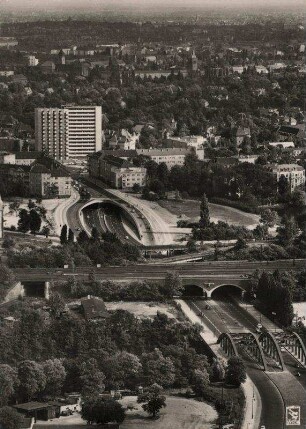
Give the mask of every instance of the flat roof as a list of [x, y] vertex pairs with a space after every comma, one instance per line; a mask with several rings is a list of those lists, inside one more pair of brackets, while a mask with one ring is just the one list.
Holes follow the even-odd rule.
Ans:
[[33, 401], [26, 403], [13, 405], [14, 408], [27, 411], [32, 411], [40, 409], [49, 408], [53, 406], [54, 406], [54, 404], [39, 402]]

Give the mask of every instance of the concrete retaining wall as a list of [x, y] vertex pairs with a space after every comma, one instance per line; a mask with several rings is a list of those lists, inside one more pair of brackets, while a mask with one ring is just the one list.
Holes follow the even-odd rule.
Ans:
[[22, 282], [17, 282], [16, 284], [9, 289], [4, 299], [4, 302], [8, 302], [13, 300], [18, 299], [19, 296], [24, 296], [25, 294], [24, 286], [20, 283]]

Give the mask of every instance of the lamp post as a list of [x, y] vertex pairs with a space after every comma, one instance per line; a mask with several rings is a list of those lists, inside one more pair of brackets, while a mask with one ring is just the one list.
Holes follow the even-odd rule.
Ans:
[[276, 332], [276, 327], [275, 320], [276, 312], [272, 312], [272, 314], [274, 317], [274, 326], [275, 324], [274, 329], [275, 334]]

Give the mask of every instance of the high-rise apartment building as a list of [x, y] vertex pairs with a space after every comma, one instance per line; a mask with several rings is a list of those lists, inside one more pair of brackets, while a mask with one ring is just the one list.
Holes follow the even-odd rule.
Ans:
[[71, 158], [83, 158], [92, 153], [101, 150], [102, 146], [102, 110], [101, 106], [69, 106], [71, 105], [60, 108], [39, 108], [35, 109], [35, 135], [36, 149], [44, 152], [56, 159], [61, 160]]

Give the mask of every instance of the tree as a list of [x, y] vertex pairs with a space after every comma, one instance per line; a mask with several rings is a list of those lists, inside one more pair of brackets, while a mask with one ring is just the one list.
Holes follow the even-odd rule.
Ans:
[[187, 248], [189, 253], [193, 253], [197, 251], [196, 241], [192, 239], [189, 239], [186, 245]]
[[61, 230], [60, 237], [60, 241], [62, 245], [66, 244], [67, 242], [67, 231], [68, 229], [66, 224], [64, 224]]
[[141, 186], [137, 183], [135, 183], [132, 188], [133, 192], [135, 193], [139, 193], [141, 190]]
[[26, 209], [22, 209], [19, 211], [18, 230], [25, 233], [29, 231], [30, 229], [30, 217], [28, 212]]
[[20, 205], [18, 201], [14, 201], [9, 204], [9, 208], [10, 212], [14, 212], [17, 213], [17, 209], [18, 211]]
[[164, 295], [168, 297], [172, 297], [176, 295], [181, 295], [183, 288], [182, 282], [179, 276], [176, 272], [168, 272], [165, 277], [164, 284], [161, 289]]
[[81, 364], [81, 375], [80, 377], [82, 385], [82, 389], [81, 393], [83, 398], [88, 398], [98, 396], [102, 392], [103, 392], [105, 387], [103, 383], [105, 377], [103, 373], [99, 370], [97, 362], [95, 358], [91, 358]]
[[305, 197], [306, 197], [305, 191], [301, 190], [296, 188], [292, 193], [291, 198], [291, 206], [295, 208], [296, 209], [301, 209], [305, 207], [306, 203]]
[[74, 235], [73, 231], [69, 228], [68, 233], [68, 241], [69, 243], [73, 243], [74, 241]]
[[51, 294], [48, 303], [50, 307], [50, 311], [55, 317], [59, 317], [63, 312], [64, 311], [66, 306], [65, 302], [62, 297], [58, 292], [54, 292], [52, 293]]
[[41, 226], [41, 217], [37, 212], [36, 210], [32, 209], [31, 208], [29, 215], [29, 227], [32, 234], [35, 234], [40, 230]]
[[112, 388], [120, 388], [120, 387], [129, 385], [134, 388], [142, 371], [142, 365], [138, 357], [134, 354], [123, 351], [115, 354], [108, 359], [107, 359], [104, 372], [105, 372], [106, 378], [111, 385]]
[[157, 383], [164, 387], [169, 387], [174, 383], [175, 377], [175, 369], [172, 361], [170, 357], [164, 357], [162, 353], [159, 349], [155, 349], [153, 352], [146, 354], [142, 355], [143, 372], [149, 383]]
[[293, 243], [298, 234], [298, 228], [295, 220], [292, 216], [288, 217], [286, 214], [285, 216], [283, 216], [281, 220], [281, 224], [277, 229], [277, 239], [279, 243], [280, 244], [284, 246], [291, 246]]
[[44, 227], [43, 225], [42, 231], [41, 231], [43, 235], [45, 235], [46, 238], [48, 238], [50, 233], [50, 229], [49, 227], [45, 225]]
[[108, 400], [101, 398], [91, 398], [86, 400], [85, 400], [82, 406], [81, 416], [85, 420], [90, 424], [96, 423], [99, 424], [105, 424], [113, 422], [122, 423], [125, 418], [125, 413], [124, 409], [121, 404], [116, 401], [112, 399]]
[[283, 175], [281, 175], [278, 181], [278, 191], [281, 197], [285, 198], [286, 197], [290, 194], [290, 186], [287, 178]]
[[269, 227], [273, 227], [277, 221], [277, 219], [278, 217], [276, 212], [270, 209], [263, 209], [261, 213], [260, 221], [263, 225], [267, 225]]
[[28, 207], [30, 210], [35, 208], [35, 203], [30, 199], [28, 203]]
[[146, 412], [154, 418], [158, 415], [161, 409], [166, 406], [166, 396], [162, 395], [163, 387], [155, 383], [146, 389], [144, 393], [138, 396], [137, 403], [143, 403], [142, 407]]
[[2, 243], [2, 247], [5, 249], [8, 249], [14, 247], [15, 243], [14, 239], [8, 236], [5, 236]]
[[225, 368], [223, 363], [220, 359], [216, 358], [215, 358], [211, 367], [213, 381], [223, 381], [225, 377]]
[[88, 241], [89, 239], [87, 234], [83, 229], [79, 234], [77, 238], [78, 243], [84, 243]]
[[9, 400], [14, 394], [18, 386], [19, 382], [16, 369], [15, 369], [8, 365], [4, 364], [0, 364], [0, 406], [2, 406], [7, 405]]
[[45, 393], [53, 397], [53, 398], [60, 394], [65, 380], [66, 375], [66, 371], [64, 366], [61, 361], [62, 360], [56, 359], [50, 360], [43, 362], [43, 369], [46, 379]]
[[26, 360], [20, 362], [18, 366], [18, 377], [20, 382], [19, 391], [21, 399], [29, 401], [35, 396], [39, 394], [44, 390], [46, 383], [46, 379], [42, 365], [34, 361]]
[[210, 226], [210, 216], [209, 211], [208, 200], [205, 193], [203, 195], [200, 206], [200, 219], [199, 224], [201, 228], [205, 228], [209, 226]]
[[247, 244], [246, 240], [241, 237], [239, 237], [236, 242], [234, 248], [234, 250], [240, 251], [239, 250], [245, 249], [247, 248]]
[[226, 370], [226, 374], [225, 379], [226, 383], [239, 387], [240, 385], [246, 381], [246, 371], [245, 366], [243, 361], [240, 357], [234, 356], [235, 357], [231, 357], [228, 361], [228, 364]]
[[204, 396], [205, 392], [207, 391], [207, 387], [209, 383], [209, 376], [208, 372], [204, 369], [200, 370], [196, 369], [193, 374], [192, 381], [192, 385], [193, 389], [197, 396]]
[[3, 406], [5, 407], [0, 408], [0, 427], [4, 429], [20, 429], [22, 426], [23, 418], [21, 414], [19, 413], [13, 408], [7, 406]]
[[9, 269], [5, 264], [1, 263], [0, 264], [0, 285], [7, 285], [9, 286], [13, 284], [15, 280], [15, 276], [12, 270]]

